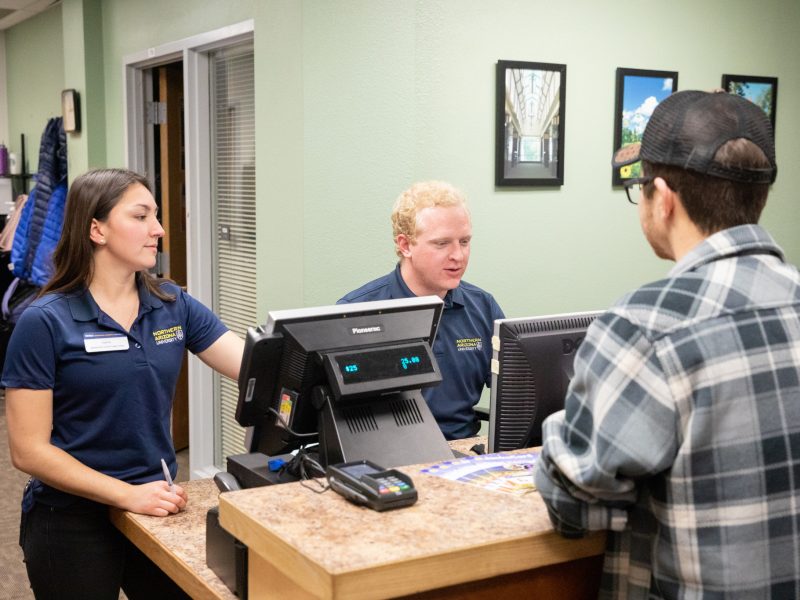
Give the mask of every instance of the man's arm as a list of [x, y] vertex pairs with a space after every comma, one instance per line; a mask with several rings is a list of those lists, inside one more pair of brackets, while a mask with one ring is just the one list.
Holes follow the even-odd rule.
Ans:
[[635, 502], [638, 493], [637, 480], [662, 471], [671, 465], [677, 450], [678, 434], [676, 411], [663, 369], [652, 344], [634, 324], [614, 313], [606, 313], [592, 323], [575, 360], [575, 374], [568, 391], [564, 410], [550, 416], [543, 424], [543, 447], [535, 475], [536, 485], [547, 505], [556, 530], [569, 537], [580, 537], [590, 530], [623, 529], [626, 522], [626, 508]]

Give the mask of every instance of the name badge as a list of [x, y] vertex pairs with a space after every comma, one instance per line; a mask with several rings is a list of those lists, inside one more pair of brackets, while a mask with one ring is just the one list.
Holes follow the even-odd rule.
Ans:
[[84, 342], [85, 348], [88, 353], [116, 351], [129, 350], [129, 342], [127, 336], [119, 333], [111, 332], [98, 332], [96, 333], [84, 333]]

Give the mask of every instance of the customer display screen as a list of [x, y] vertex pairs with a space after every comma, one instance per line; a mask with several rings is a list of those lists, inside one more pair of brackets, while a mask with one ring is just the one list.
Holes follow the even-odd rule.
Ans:
[[425, 344], [420, 344], [393, 348], [385, 348], [369, 349], [335, 356], [335, 363], [340, 373], [344, 384], [351, 384], [368, 382], [385, 379], [433, 373], [434, 368]]

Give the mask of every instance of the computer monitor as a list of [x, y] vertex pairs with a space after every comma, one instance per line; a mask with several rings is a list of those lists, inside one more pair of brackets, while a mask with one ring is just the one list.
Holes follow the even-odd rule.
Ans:
[[489, 453], [538, 446], [542, 443], [542, 422], [547, 416], [563, 408], [568, 385], [573, 375], [574, 356], [591, 322], [603, 312], [597, 311], [534, 317], [496, 320], [494, 327], [491, 398], [488, 442]]
[[265, 326], [248, 331], [240, 377], [236, 419], [243, 426], [251, 426], [246, 443], [248, 451], [274, 456], [319, 441], [319, 458], [323, 465], [353, 460], [368, 459], [387, 467], [450, 459], [454, 456], [420, 393], [420, 388], [440, 383], [441, 375], [431, 348], [442, 312], [442, 301], [437, 296], [327, 306], [270, 312]]

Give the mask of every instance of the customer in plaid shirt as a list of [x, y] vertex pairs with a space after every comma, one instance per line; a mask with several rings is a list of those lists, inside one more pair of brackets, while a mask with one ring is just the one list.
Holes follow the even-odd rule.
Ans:
[[758, 221], [777, 171], [771, 125], [760, 107], [730, 94], [687, 91], [672, 94], [655, 109], [640, 144], [625, 147], [614, 155], [615, 169], [641, 158], [644, 176], [625, 185], [629, 198], [638, 208], [642, 230], [657, 255], [677, 262], [666, 278], [630, 292], [591, 325], [575, 359], [575, 374], [566, 397], [566, 410], [553, 415], [543, 423], [543, 448], [535, 479], [557, 531], [572, 538], [591, 530], [609, 529], [600, 598], [800, 598], [800, 276]]

